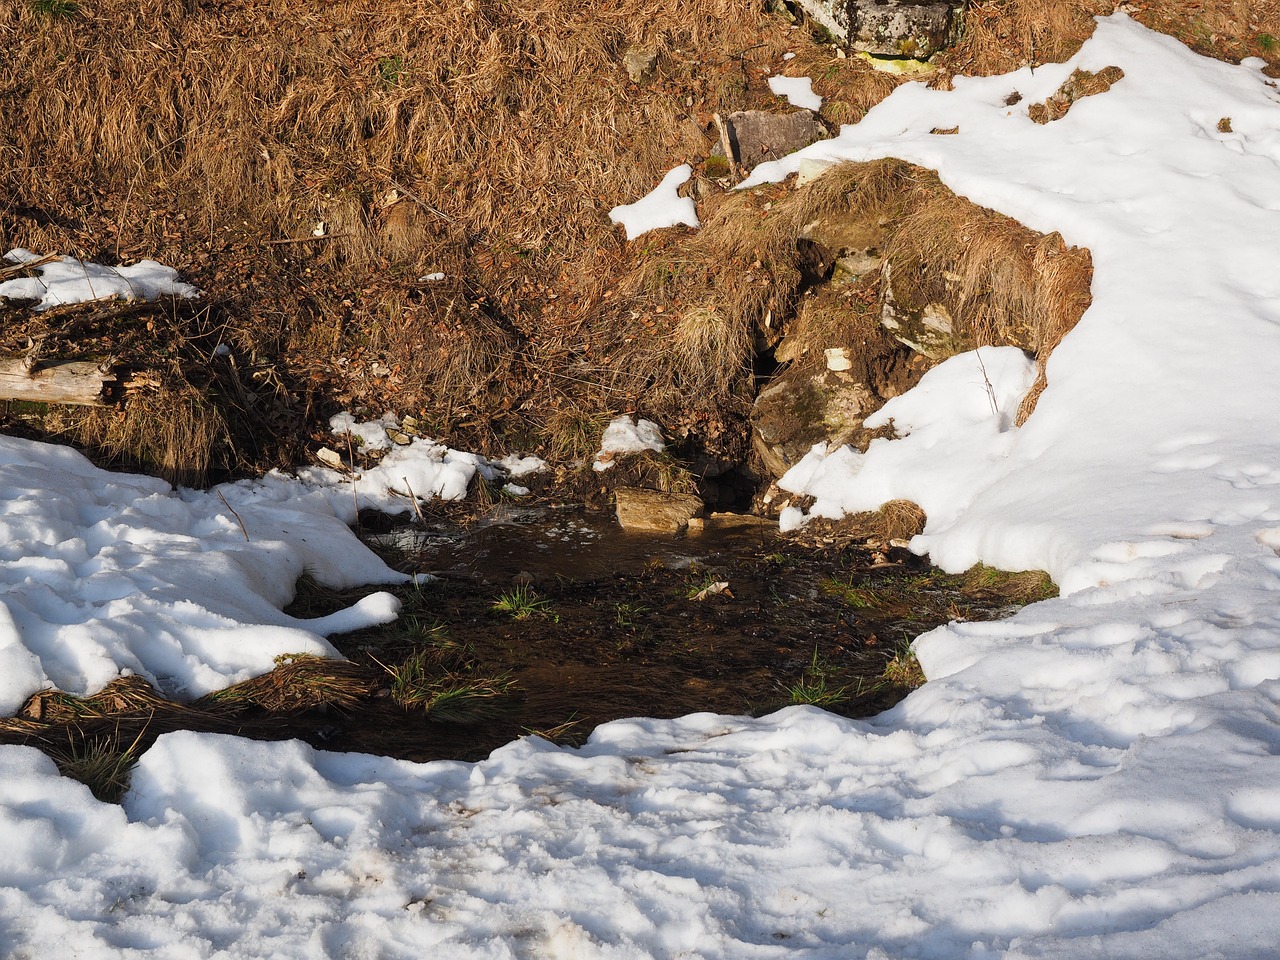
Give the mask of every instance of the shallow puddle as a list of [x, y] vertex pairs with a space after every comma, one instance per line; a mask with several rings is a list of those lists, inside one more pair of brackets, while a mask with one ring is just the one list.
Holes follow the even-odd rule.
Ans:
[[676, 571], [729, 556], [769, 550], [779, 539], [776, 522], [742, 514], [714, 514], [706, 520], [702, 531], [674, 537], [623, 532], [611, 514], [590, 513], [576, 506], [502, 506], [471, 526], [443, 523], [408, 526], [366, 538], [373, 546], [397, 550], [419, 561], [423, 569], [439, 574], [475, 578], [478, 582], [506, 584], [525, 574], [543, 582], [550, 579], [591, 580], [618, 575], [635, 575], [656, 564]]

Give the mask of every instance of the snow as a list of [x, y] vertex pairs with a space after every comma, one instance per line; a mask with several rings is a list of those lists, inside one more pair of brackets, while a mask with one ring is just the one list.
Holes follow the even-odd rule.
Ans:
[[610, 212], [610, 221], [624, 226], [627, 239], [632, 240], [651, 230], [678, 225], [685, 225], [696, 228], [700, 226], [694, 202], [691, 198], [679, 196], [678, 189], [691, 177], [692, 169], [689, 164], [683, 164], [668, 172], [658, 186], [643, 198], [631, 204], [615, 206]]
[[648, 452], [662, 453], [666, 448], [658, 423], [645, 419], [635, 419], [624, 414], [610, 422], [603, 432], [600, 450], [596, 453], [592, 466], [598, 473], [611, 469], [617, 456]]
[[804, 77], [790, 77], [778, 75], [767, 78], [767, 82], [770, 89], [775, 95], [786, 98], [792, 106], [818, 111], [821, 107], [823, 98], [812, 91], [812, 78]]
[[[1273, 956], [1280, 927], [1280, 571], [1280, 270], [1280, 98], [1253, 61], [1235, 66], [1208, 61], [1118, 15], [1107, 19], [1073, 61], [999, 78], [957, 80], [949, 93], [907, 84], [838, 138], [805, 151], [826, 159], [896, 155], [932, 166], [959, 193], [1093, 250], [1094, 304], [1054, 354], [1036, 412], [1021, 429], [1008, 423], [1029, 374], [1025, 359], [1002, 350], [954, 358], [885, 411], [904, 438], [875, 444], [864, 457], [818, 449], [788, 484], [817, 492], [815, 510], [837, 512], [910, 490], [929, 500], [930, 523], [915, 544], [953, 570], [974, 562], [1050, 569], [1064, 593], [1001, 622], [945, 625], [915, 643], [930, 682], [889, 712], [861, 723], [798, 707], [759, 719], [705, 715], [608, 723], [577, 751], [526, 737], [477, 764], [407, 762], [186, 732], [166, 733], [142, 758], [122, 807], [100, 804], [30, 747], [0, 747], [0, 820], [8, 848], [0, 870], [0, 934], [9, 954], [114, 957], [784, 958], [1260, 958]], [[196, 645], [168, 657], [189, 669], [254, 645], [291, 646], [308, 631], [276, 619], [292, 572], [314, 561], [333, 574], [368, 560], [338, 521], [325, 487], [277, 477], [227, 491], [252, 540], [209, 494], [175, 496], [156, 480], [104, 474], [61, 449], [7, 439], [0, 443], [5, 676], [39, 675], [25, 642], [44, 642], [50, 676], [88, 671], [65, 663], [64, 633], [101, 641], [96, 671], [127, 651], [106, 608], [121, 603], [124, 622], [168, 636], [203, 627], [214, 640], [242, 630], [240, 643]], [[1076, 67], [1095, 70], [1115, 63], [1126, 77], [1046, 127], [1025, 116]], [[755, 175], [779, 177], [800, 162], [794, 156]]]
[[[200, 297], [200, 291], [195, 287], [180, 281], [177, 271], [151, 260], [144, 260], [132, 266], [110, 267], [63, 256], [33, 267], [38, 277], [21, 277], [0, 283], [0, 298], [36, 301], [36, 309], [42, 311], [52, 307], [105, 299], [130, 299], [155, 300], [164, 295], [189, 299]], [[5, 255], [4, 259], [14, 264], [32, 263], [42, 259], [39, 255], [17, 247]]]

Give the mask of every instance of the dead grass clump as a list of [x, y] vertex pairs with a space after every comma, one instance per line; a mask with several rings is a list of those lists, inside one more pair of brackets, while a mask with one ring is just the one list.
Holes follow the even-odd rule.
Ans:
[[1010, 218], [975, 205], [938, 186], [925, 192], [896, 224], [887, 252], [894, 302], [918, 311], [930, 304], [942, 304], [953, 321], [952, 337], [959, 348], [987, 345], [1016, 345], [1036, 354], [1042, 376], [1047, 356], [1081, 317], [1091, 301], [1092, 260], [1088, 250], [1068, 248], [1058, 233], [1041, 235]]
[[879, 539], [886, 542], [897, 540], [907, 540], [923, 532], [928, 517], [920, 506], [909, 500], [898, 499], [887, 502], [878, 509], [875, 514], [879, 524]]
[[82, 698], [56, 690], [40, 691], [29, 698], [19, 713], [20, 718], [37, 721], [43, 724], [65, 724], [79, 721], [101, 719], [124, 713], [165, 709], [172, 705], [171, 701], [160, 695], [144, 678], [129, 675], [112, 681], [96, 694]]
[[60, 774], [83, 783], [100, 802], [119, 803], [127, 792], [130, 784], [132, 769], [143, 749], [140, 736], [125, 746], [120, 739], [112, 736], [81, 738], [69, 737], [65, 745], [45, 748], [57, 767]]
[[1029, 118], [1039, 124], [1044, 124], [1063, 118], [1077, 100], [1105, 92], [1116, 82], [1124, 77], [1123, 69], [1113, 66], [1107, 66], [1097, 73], [1076, 69], [1063, 83], [1055, 94], [1042, 103], [1031, 104], [1028, 108]]
[[[1008, 217], [976, 205], [945, 188], [934, 173], [899, 161], [881, 161], [871, 164], [842, 164], [774, 206], [777, 218], [768, 231], [758, 230], [758, 246], [783, 260], [795, 246], [795, 225], [825, 217], [883, 225], [885, 269], [883, 277], [869, 276], [862, 284], [826, 285], [802, 301], [780, 347], [781, 358], [817, 367], [825, 347], [851, 346], [852, 375], [873, 383], [879, 370], [898, 370], [895, 375], [873, 386], [886, 399], [910, 384], [912, 371], [894, 364], [893, 349], [878, 343], [873, 303], [891, 300], [898, 315], [922, 314], [932, 307], [950, 321], [952, 349], [966, 349], [983, 345], [1016, 345], [1036, 354], [1042, 379], [1045, 359], [1091, 303], [1092, 260], [1088, 251], [1067, 247], [1058, 233], [1042, 235]], [[781, 277], [774, 284], [785, 290]]]
[[354, 663], [306, 655], [293, 655], [278, 658], [276, 667], [268, 673], [209, 694], [194, 703], [193, 707], [199, 709], [243, 709], [247, 706], [253, 706], [271, 713], [285, 713], [320, 708], [351, 709], [372, 697], [379, 685], [370, 668]]
[[690, 389], [718, 393], [725, 392], [733, 382], [749, 371], [753, 349], [752, 330], [741, 318], [727, 317], [712, 306], [696, 306], [683, 311], [675, 325], [669, 348], [670, 362], [680, 383]]
[[117, 408], [89, 408], [71, 415], [74, 435], [77, 442], [97, 451], [111, 461], [127, 467], [153, 473], [176, 485], [199, 486], [207, 482], [211, 465], [227, 462], [222, 452], [230, 446], [230, 428], [219, 410], [201, 393], [189, 384], [163, 385], [138, 391]]
[[1011, 572], [977, 564], [960, 577], [961, 589], [970, 600], [985, 604], [996, 602], [1020, 606], [1058, 596], [1058, 588], [1044, 571], [1039, 570]]
[[949, 74], [994, 75], [1009, 72], [1024, 66], [1065, 61], [1075, 54], [1095, 29], [1094, 17], [1111, 13], [1116, 5], [1114, 0], [981, 0], [969, 4], [964, 13], [963, 32], [957, 44], [936, 58]]
[[926, 513], [915, 503], [905, 500], [891, 500], [877, 510], [850, 514], [836, 521], [811, 521], [809, 534], [835, 538], [843, 542], [853, 541], [883, 545], [896, 541], [905, 541], [922, 532], [927, 521]]
[[[632, 313], [640, 324], [621, 370], [648, 369], [653, 373], [646, 397], [687, 398], [692, 390], [713, 398], [729, 396], [749, 378], [758, 341], [775, 341], [784, 321], [794, 314], [798, 296], [806, 282], [805, 252], [800, 242], [807, 225], [825, 216], [892, 215], [913, 184], [916, 169], [899, 161], [881, 161], [865, 164], [841, 164], [800, 191], [773, 186], [726, 196], [698, 232], [678, 247], [647, 258], [625, 283]], [[658, 336], [642, 335], [649, 323]]]

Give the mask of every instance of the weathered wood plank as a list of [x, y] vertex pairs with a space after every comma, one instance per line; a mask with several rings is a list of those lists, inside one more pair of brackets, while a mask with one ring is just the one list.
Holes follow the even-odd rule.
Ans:
[[104, 372], [101, 364], [90, 361], [80, 361], [57, 364], [28, 371], [25, 360], [19, 358], [0, 358], [0, 400], [17, 400], [34, 402], [94, 406], [103, 404], [106, 384], [116, 380], [110, 372]]

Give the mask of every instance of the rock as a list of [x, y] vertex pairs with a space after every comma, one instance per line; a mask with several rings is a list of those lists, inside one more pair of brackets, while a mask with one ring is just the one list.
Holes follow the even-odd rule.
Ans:
[[326, 447], [322, 447], [316, 451], [315, 456], [320, 462], [329, 467], [336, 470], [344, 470], [348, 469], [342, 457], [338, 452]]
[[835, 265], [834, 280], [838, 282], [857, 280], [880, 268], [883, 260], [881, 252], [887, 237], [886, 227], [876, 219], [868, 217], [855, 217], [830, 214], [806, 225], [801, 232], [801, 238], [812, 242], [827, 250]]
[[825, 348], [824, 353], [826, 367], [829, 371], [838, 372], [849, 371], [852, 367], [849, 348], [844, 347]]
[[856, 27], [849, 41], [855, 49], [874, 55], [925, 60], [951, 43], [957, 3], [929, 3], [858, 0], [853, 5], [856, 9]]
[[839, 371], [828, 371], [815, 375], [789, 372], [775, 379], [755, 400], [751, 417], [753, 429], [753, 447], [773, 477], [780, 477], [808, 453], [814, 444], [822, 441], [838, 445], [850, 441], [862, 428], [863, 420], [878, 408], [879, 402], [868, 386]]
[[617, 517], [622, 528], [628, 532], [677, 534], [687, 527], [691, 519], [701, 515], [704, 503], [694, 495], [667, 493], [649, 489], [629, 487], [620, 487], [615, 490]]
[[797, 172], [797, 178], [795, 186], [798, 189], [807, 185], [820, 177], [835, 165], [833, 161], [821, 160], [813, 158], [804, 158], [800, 162]]
[[797, 0], [798, 5], [810, 19], [826, 28], [837, 41], [872, 55], [925, 60], [950, 43], [958, 30], [959, 12], [964, 5], [963, 1], [933, 2], [926, 0]]
[[916, 306], [899, 301], [893, 288], [891, 268], [886, 262], [880, 298], [880, 325], [903, 344], [933, 360], [943, 360], [971, 348], [967, 340], [955, 334], [955, 326], [952, 315], [944, 304], [937, 302]]
[[783, 114], [760, 111], [739, 111], [729, 115], [724, 122], [734, 163], [748, 170], [761, 162], [779, 159], [826, 137], [826, 131], [810, 110], [802, 109]]
[[652, 79], [655, 70], [658, 54], [656, 50], [633, 45], [624, 52], [622, 62], [630, 79], [637, 84], [643, 84]]

